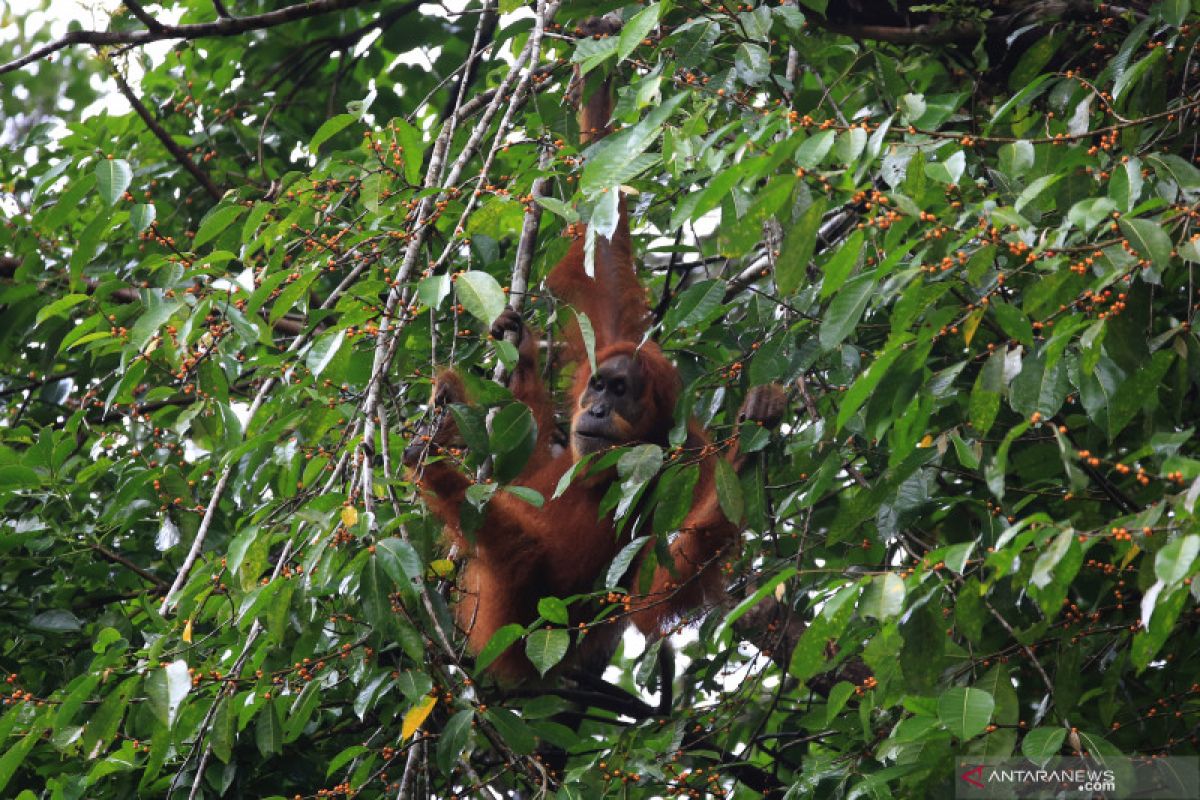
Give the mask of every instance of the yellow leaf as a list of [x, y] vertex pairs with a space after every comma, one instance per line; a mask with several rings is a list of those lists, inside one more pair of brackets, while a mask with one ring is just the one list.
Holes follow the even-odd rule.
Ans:
[[358, 520], [358, 514], [357, 509], [353, 506], [343, 506], [340, 513], [342, 524], [348, 528], [354, 526]]
[[931, 434], [927, 434], [919, 441], [918, 447], [922, 448], [926, 448], [930, 447], [933, 443], [933, 438]]
[[429, 695], [417, 705], [411, 708], [405, 713], [402, 723], [401, 740], [406, 740], [410, 738], [417, 732], [428, 717], [437, 703], [437, 696]]
[[978, 309], [970, 314], [961, 326], [965, 344], [969, 346], [981, 322], [983, 314], [983, 309]]
[[182, 640], [187, 643], [192, 643], [193, 639], [193, 621], [190, 617], [185, 623], [182, 635]]
[[1141, 552], [1140, 546], [1132, 544], [1129, 550], [1126, 554], [1121, 565], [1121, 569], [1125, 569]]
[[451, 577], [455, 571], [455, 565], [453, 561], [449, 559], [438, 559], [430, 562], [430, 567], [436, 576], [443, 579]]

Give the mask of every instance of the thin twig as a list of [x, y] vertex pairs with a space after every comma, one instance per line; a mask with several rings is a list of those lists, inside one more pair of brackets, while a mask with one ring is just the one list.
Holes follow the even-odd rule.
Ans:
[[146, 125], [177, 162], [187, 170], [200, 184], [213, 200], [219, 201], [224, 194], [176, 142], [173, 138], [154, 118], [146, 107], [135, 94], [118, 69], [114, 67], [111, 72], [119, 90]]

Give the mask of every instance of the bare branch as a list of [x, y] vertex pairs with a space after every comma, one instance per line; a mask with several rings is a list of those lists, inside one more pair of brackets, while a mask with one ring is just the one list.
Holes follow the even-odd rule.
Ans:
[[[148, 25], [147, 29], [126, 31], [75, 30], [54, 41], [33, 50], [21, 57], [0, 65], [0, 74], [10, 72], [45, 58], [58, 51], [76, 45], [106, 46], [115, 45], [141, 45], [168, 39], [191, 39], [235, 36], [249, 31], [265, 29], [365, 4], [374, 0], [313, 0], [262, 14], [237, 18], [225, 17], [213, 22], [178, 25], [159, 24], [155, 27]], [[141, 14], [133, 13], [141, 19]]]

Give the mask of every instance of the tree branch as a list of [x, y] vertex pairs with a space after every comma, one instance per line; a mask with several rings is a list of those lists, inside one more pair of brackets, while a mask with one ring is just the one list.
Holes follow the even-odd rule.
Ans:
[[176, 161], [192, 174], [213, 200], [219, 201], [224, 194], [176, 142], [172, 137], [154, 118], [146, 107], [134, 93], [132, 89], [118, 70], [114, 68], [111, 72], [119, 90], [153, 134], [164, 146]]
[[160, 590], [165, 590], [168, 586], [167, 582], [136, 564], [127, 558], [118, 554], [99, 544], [93, 544], [92, 548], [98, 555], [111, 562], [125, 567], [153, 585]]
[[[262, 14], [238, 18], [225, 17], [213, 22], [178, 25], [157, 24], [142, 30], [124, 31], [74, 30], [54, 41], [33, 50], [21, 57], [0, 65], [0, 74], [10, 72], [45, 58], [60, 50], [77, 45], [105, 46], [110, 45], [141, 45], [168, 39], [188, 39], [235, 36], [249, 31], [269, 28], [308, 18], [365, 4], [374, 0], [313, 0]], [[134, 14], [140, 19], [145, 12]]]

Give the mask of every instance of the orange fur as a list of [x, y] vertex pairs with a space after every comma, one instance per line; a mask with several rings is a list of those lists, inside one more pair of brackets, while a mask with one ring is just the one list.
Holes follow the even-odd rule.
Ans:
[[[528, 624], [537, 618], [537, 601], [544, 596], [564, 597], [592, 591], [616, 554], [630, 540], [629, 526], [618, 536], [612, 514], [599, 518], [598, 510], [612, 478], [575, 480], [559, 498], [550, 499], [561, 476], [575, 464], [571, 448], [555, 454], [550, 443], [554, 414], [549, 395], [539, 376], [533, 337], [525, 331], [521, 341], [521, 356], [510, 385], [517, 399], [530, 405], [540, 429], [534, 456], [514, 483], [540, 492], [547, 502], [538, 510], [507, 491], [494, 494], [481, 527], [469, 539], [462, 534], [460, 509], [471, 480], [444, 460], [426, 466], [418, 479], [430, 508], [444, 521], [448, 535], [470, 554], [459, 585], [464, 594], [456, 606], [457, 621], [467, 633], [471, 650], [478, 653], [500, 627], [513, 622]], [[578, 238], [547, 280], [557, 297], [587, 314], [597, 331], [597, 364], [622, 355], [634, 359], [643, 382], [637, 419], [618, 417], [613, 422], [629, 443], [648, 442], [666, 446], [682, 384], [676, 370], [654, 342], [641, 342], [650, 315], [634, 269], [627, 211], [622, 203], [619, 226], [611, 242], [597, 242], [595, 278], [583, 271], [583, 238]], [[632, 620], [644, 633], [659, 634], [679, 617], [721, 595], [717, 556], [738, 539], [742, 521], [727, 519], [716, 502], [715, 454], [703, 457], [691, 511], [669, 549], [672, 563], [656, 567], [649, 591], [632, 599]], [[584, 666], [606, 661], [626, 620], [612, 619], [580, 638], [573, 659]], [[517, 681], [533, 675], [532, 666], [516, 646], [495, 661], [490, 671], [502, 680]], [[585, 103], [581, 128], [605, 129], [612, 109], [607, 86]], [[579, 402], [592, 375], [577, 349], [580, 360], [570, 397], [573, 418], [583, 413]], [[697, 452], [711, 442], [694, 419], [689, 425], [688, 447]], [[595, 608], [573, 610], [572, 623], [588, 620]]]

